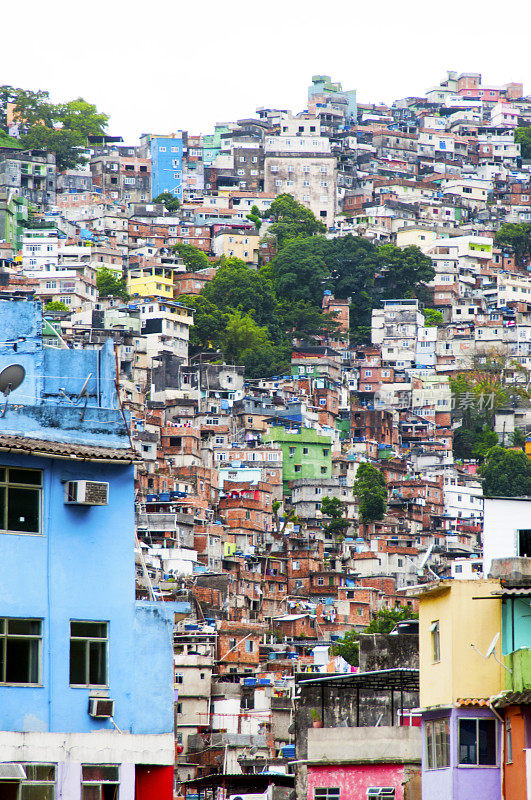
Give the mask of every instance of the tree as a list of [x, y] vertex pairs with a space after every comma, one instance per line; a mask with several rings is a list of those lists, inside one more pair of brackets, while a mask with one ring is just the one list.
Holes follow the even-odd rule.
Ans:
[[49, 301], [44, 307], [44, 311], [49, 311], [66, 312], [70, 311], [66, 304], [61, 301]]
[[184, 243], [178, 243], [172, 247], [172, 250], [177, 253], [184, 263], [188, 272], [196, 272], [207, 268], [211, 265], [205, 253], [198, 248], [192, 245]]
[[426, 327], [436, 327], [442, 325], [444, 322], [444, 320], [442, 312], [436, 309], [430, 308], [425, 308], [423, 312], [424, 316], [424, 323]]
[[384, 477], [381, 472], [372, 465], [368, 463], [364, 463], [359, 466], [354, 484], [354, 493], [358, 500], [358, 510], [360, 519], [363, 524], [383, 519], [386, 509], [387, 490]]
[[75, 168], [86, 163], [87, 159], [83, 152], [84, 146], [83, 140], [78, 133], [67, 129], [57, 129], [49, 128], [43, 125], [35, 125], [25, 134], [20, 137], [20, 142], [24, 149], [41, 149], [55, 154], [58, 171]]
[[220, 264], [214, 277], [202, 290], [201, 294], [217, 306], [220, 310], [227, 312], [238, 308], [245, 313], [252, 311], [258, 325], [264, 325], [270, 322], [276, 307], [277, 301], [272, 281], [265, 272], [253, 270], [244, 262], [236, 258], [227, 258]]
[[319, 308], [322, 301], [323, 291], [330, 279], [330, 272], [324, 260], [324, 251], [326, 244], [324, 237], [307, 237], [286, 242], [280, 252], [272, 259], [269, 270], [275, 282], [277, 295], [288, 302], [299, 302], [310, 303]]
[[527, 160], [531, 159], [531, 127], [518, 127], [514, 132], [514, 136], [515, 142], [521, 144], [521, 156], [523, 160]]
[[[180, 206], [180, 202], [178, 198], [170, 192], [163, 192], [151, 201], [154, 203], [163, 204], [168, 212], [172, 213], [178, 210]], [[178, 247], [179, 245], [174, 246]]]
[[395, 626], [399, 622], [411, 619], [418, 619], [418, 614], [413, 612], [410, 607], [387, 609], [384, 608], [377, 612], [370, 624], [364, 631], [365, 634], [378, 633], [388, 634]]
[[527, 223], [503, 223], [496, 234], [495, 243], [503, 247], [507, 246], [514, 251], [516, 263], [521, 266], [528, 260], [531, 255], [531, 224]]
[[484, 463], [480, 468], [480, 473], [483, 478], [483, 492], [485, 496], [518, 497], [524, 497], [531, 496], [531, 461], [525, 453], [520, 450], [510, 450], [497, 446], [490, 450]]
[[69, 130], [79, 135], [86, 145], [90, 136], [103, 135], [109, 121], [109, 116], [102, 112], [98, 112], [96, 106], [86, 101], [82, 98], [78, 98], [63, 105], [57, 106], [57, 117], [64, 130]]
[[336, 497], [331, 497], [325, 496], [321, 502], [321, 511], [324, 517], [331, 517], [331, 522], [325, 526], [325, 533], [331, 534], [334, 538], [343, 537], [345, 533], [348, 529], [350, 524], [348, 520], [344, 517], [345, 508], [342, 502]]
[[228, 315], [224, 313], [215, 305], [201, 294], [189, 296], [184, 295], [179, 297], [179, 302], [194, 309], [194, 323], [190, 331], [189, 345], [191, 354], [195, 354], [212, 350], [217, 352], [223, 348], [225, 331], [228, 319]]
[[519, 428], [515, 428], [515, 430], [511, 433], [510, 437], [511, 443], [513, 447], [517, 447], [523, 450], [525, 450], [526, 439], [526, 435], [523, 430]]
[[227, 361], [239, 364], [256, 363], [256, 357], [258, 353], [271, 353], [272, 345], [267, 329], [258, 325], [250, 313], [244, 313], [239, 309], [229, 311], [222, 349]]
[[326, 232], [326, 226], [316, 218], [312, 211], [294, 199], [292, 195], [286, 193], [278, 196], [273, 202], [267, 212], [267, 218], [273, 223], [269, 230], [276, 237], [279, 250], [290, 240], [302, 236], [312, 236], [317, 233], [322, 233]]
[[259, 209], [256, 205], [252, 205], [251, 212], [245, 217], [255, 224], [256, 229], [260, 228], [262, 222], [261, 215]]
[[125, 301], [129, 299], [127, 288], [127, 282], [125, 278], [119, 278], [110, 270], [106, 267], [102, 267], [97, 273], [96, 280], [98, 292], [101, 298], [108, 297], [118, 297]]
[[378, 248], [378, 259], [382, 270], [380, 281], [383, 297], [389, 299], [416, 296], [415, 292], [420, 284], [424, 284], [432, 280], [435, 274], [431, 258], [423, 254], [417, 246], [409, 246], [403, 249], [391, 244], [384, 244]]
[[346, 661], [353, 666], [359, 666], [359, 633], [353, 629], [348, 631], [335, 643], [331, 646], [330, 650], [331, 656], [340, 656]]

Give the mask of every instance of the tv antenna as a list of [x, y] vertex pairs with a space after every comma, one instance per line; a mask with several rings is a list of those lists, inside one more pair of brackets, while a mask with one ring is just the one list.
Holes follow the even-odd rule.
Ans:
[[82, 399], [85, 398], [85, 403], [82, 412], [81, 416], [80, 421], [83, 421], [87, 407], [88, 401], [88, 385], [90, 381], [93, 376], [93, 372], [89, 373], [75, 399], [73, 400], [67, 395], [65, 387], [60, 388], [59, 392], [63, 398], [67, 400], [70, 404], [75, 406], [79, 405]]
[[6, 415], [9, 394], [21, 385], [25, 378], [26, 372], [23, 366], [18, 364], [13, 364], [4, 368], [0, 373], [0, 391], [6, 398], [3, 410], [1, 415], [2, 419]]
[[483, 658], [487, 660], [492, 656], [496, 662], [503, 666], [505, 670], [512, 674], [512, 670], [507, 667], [497, 656], [495, 652], [496, 647], [500, 634], [498, 631], [494, 636], [485, 654], [484, 654], [471, 642], [471, 647]]

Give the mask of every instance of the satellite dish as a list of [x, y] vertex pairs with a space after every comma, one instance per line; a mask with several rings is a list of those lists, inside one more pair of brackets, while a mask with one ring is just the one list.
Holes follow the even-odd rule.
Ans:
[[491, 656], [495, 650], [497, 642], [499, 638], [500, 634], [498, 631], [494, 636], [487, 650], [486, 655], [487, 658]]
[[89, 382], [93, 375], [93, 373], [89, 373], [89, 374], [85, 380], [81, 389], [78, 394], [77, 399], [76, 397], [76, 402], [79, 402], [82, 398], [87, 396], [87, 390]]
[[13, 364], [4, 368], [0, 373], [0, 392], [4, 395], [6, 399], [1, 416], [2, 418], [6, 415], [9, 394], [20, 386], [24, 380], [26, 372], [23, 366], [18, 364]]
[[13, 364], [4, 368], [0, 373], [0, 391], [6, 398], [9, 394], [20, 386], [24, 380], [26, 373], [24, 367], [18, 364]]
[[94, 373], [90, 373], [85, 380], [81, 389], [75, 401], [76, 406], [83, 398], [85, 398], [85, 402], [82, 413], [80, 419], [81, 423], [84, 419], [88, 403], [88, 385]]
[[425, 553], [418, 567], [419, 571], [422, 571], [426, 565], [426, 564], [429, 559], [434, 548], [434, 543], [431, 543]]

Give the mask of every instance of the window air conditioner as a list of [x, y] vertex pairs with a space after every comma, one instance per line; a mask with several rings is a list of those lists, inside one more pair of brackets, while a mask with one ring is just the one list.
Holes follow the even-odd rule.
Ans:
[[100, 506], [108, 504], [109, 483], [83, 480], [76, 481], [67, 481], [65, 485], [65, 504], [70, 504]]
[[106, 698], [89, 697], [89, 703], [88, 714], [94, 718], [112, 718], [114, 715], [114, 701]]

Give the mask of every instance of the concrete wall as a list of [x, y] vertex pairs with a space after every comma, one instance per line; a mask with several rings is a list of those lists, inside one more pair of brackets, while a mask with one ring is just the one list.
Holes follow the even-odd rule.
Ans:
[[378, 726], [380, 727], [348, 728], [334, 728], [308, 729], [308, 759], [313, 760], [327, 759], [331, 761], [342, 760], [369, 760], [375, 762], [382, 760], [411, 761], [417, 761], [420, 765], [421, 755], [421, 731], [419, 727]]
[[517, 530], [530, 528], [531, 501], [514, 498], [507, 499], [497, 498], [485, 498], [484, 503], [483, 559], [484, 569], [484, 575], [489, 575], [492, 559], [513, 557], [519, 555]]

